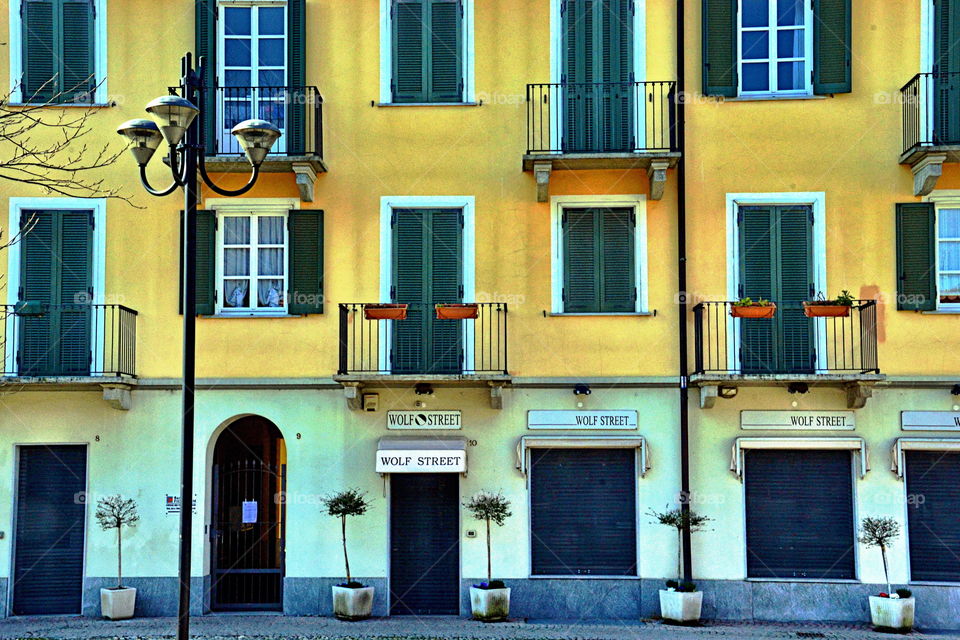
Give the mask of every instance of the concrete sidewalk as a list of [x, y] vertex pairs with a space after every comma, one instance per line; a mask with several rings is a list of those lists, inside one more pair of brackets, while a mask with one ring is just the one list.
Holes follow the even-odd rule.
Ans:
[[[276, 615], [209, 615], [192, 619], [191, 632], [194, 637], [211, 639], [232, 638], [274, 638], [366, 640], [486, 640], [491, 639], [546, 640], [627, 640], [638, 638], [654, 640], [669, 638], [792, 639], [803, 638], [816, 639], [891, 638], [895, 636], [873, 632], [866, 626], [796, 623], [748, 624], [709, 622], [697, 628], [668, 626], [656, 621], [592, 622], [568, 623], [513, 621], [497, 624], [486, 624], [456, 617], [430, 617], [420, 618], [392, 617], [349, 623], [322, 617], [291, 617]], [[27, 638], [42, 638], [70, 640], [94, 638], [168, 638], [175, 634], [176, 620], [172, 618], [144, 618], [115, 622], [81, 617], [23, 617], [0, 620], [0, 639]], [[960, 634], [914, 632], [907, 637], [918, 638], [960, 639]]]

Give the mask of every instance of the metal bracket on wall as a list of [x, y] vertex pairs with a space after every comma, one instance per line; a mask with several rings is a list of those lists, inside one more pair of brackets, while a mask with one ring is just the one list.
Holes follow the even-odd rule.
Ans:
[[650, 200], [661, 200], [664, 192], [667, 179], [667, 173], [670, 163], [668, 160], [652, 160], [648, 169]]
[[113, 409], [126, 411], [130, 410], [132, 401], [132, 385], [124, 384], [103, 384], [101, 387], [103, 391], [103, 398]]
[[296, 182], [299, 191], [300, 199], [305, 202], [313, 202], [315, 195], [315, 185], [317, 178], [317, 174], [314, 168], [308, 163], [294, 163], [291, 168], [295, 174]]
[[491, 382], [490, 385], [490, 405], [492, 409], [498, 410], [502, 410], [504, 405], [502, 390], [503, 392], [503, 384]]
[[847, 400], [847, 407], [851, 409], [859, 409], [864, 408], [868, 399], [872, 397], [872, 385], [857, 382], [853, 382], [845, 385], [846, 396]]
[[362, 410], [362, 386], [358, 383], [351, 383], [345, 382], [343, 384], [344, 394], [348, 409], [353, 410]]
[[552, 162], [547, 161], [545, 162], [535, 162], [533, 168], [535, 178], [537, 185], [537, 202], [547, 202], [549, 198], [549, 182], [552, 171]]

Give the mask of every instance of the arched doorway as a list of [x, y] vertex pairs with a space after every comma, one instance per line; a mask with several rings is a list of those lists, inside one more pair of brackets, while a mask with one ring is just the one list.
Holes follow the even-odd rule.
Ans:
[[211, 554], [211, 609], [216, 610], [281, 610], [284, 566], [285, 504], [281, 497], [285, 491], [286, 451], [283, 438], [278, 428], [267, 419], [257, 416], [248, 416], [236, 420], [219, 435], [214, 450], [213, 461]]

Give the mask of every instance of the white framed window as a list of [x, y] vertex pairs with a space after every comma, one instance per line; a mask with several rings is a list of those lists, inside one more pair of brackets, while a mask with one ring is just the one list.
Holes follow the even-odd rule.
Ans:
[[960, 207], [956, 206], [946, 207], [936, 207], [936, 276], [938, 309], [953, 311], [960, 311]]
[[274, 212], [240, 213], [220, 211], [217, 215], [217, 289], [222, 293], [217, 300], [217, 312], [226, 315], [235, 313], [246, 314], [256, 313], [287, 314], [287, 272], [288, 232], [286, 213]]
[[739, 0], [738, 25], [738, 38], [739, 94], [748, 96], [765, 95], [812, 95], [813, 8], [808, 0]]

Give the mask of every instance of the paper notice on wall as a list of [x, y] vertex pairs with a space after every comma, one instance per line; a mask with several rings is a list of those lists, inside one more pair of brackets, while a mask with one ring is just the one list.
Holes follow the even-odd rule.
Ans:
[[257, 522], [258, 505], [256, 501], [244, 501], [242, 504], [242, 524], [251, 524]]

